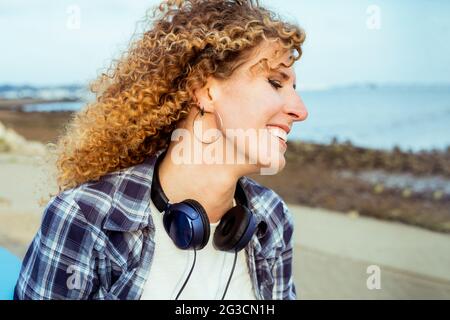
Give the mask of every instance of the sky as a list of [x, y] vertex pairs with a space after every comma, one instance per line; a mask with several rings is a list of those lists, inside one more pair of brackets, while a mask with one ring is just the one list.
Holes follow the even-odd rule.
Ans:
[[[306, 30], [307, 37], [303, 49], [302, 59], [294, 65], [299, 88], [318, 88], [362, 83], [395, 84], [406, 83], [431, 84], [450, 83], [450, 1], [401, 0], [391, 1], [341, 0], [262, 0], [262, 4], [278, 13], [286, 20], [297, 24]], [[136, 26], [136, 22], [144, 16], [146, 10], [160, 2], [153, 0], [73, 0], [69, 1], [59, 0], [0, 0], [0, 84], [56, 85], [77, 83], [82, 84], [93, 79], [126, 49]]]

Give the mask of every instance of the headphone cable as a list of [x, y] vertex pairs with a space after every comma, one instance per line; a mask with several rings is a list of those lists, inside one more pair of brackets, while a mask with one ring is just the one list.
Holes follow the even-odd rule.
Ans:
[[226, 294], [231, 280], [232, 276], [234, 272], [235, 267], [237, 259], [237, 251], [235, 251], [235, 253], [233, 265], [232, 270], [229, 277], [224, 293], [221, 300], [224, 300]]
[[194, 249], [194, 258], [192, 266], [190, 271], [183, 285], [177, 295], [175, 299], [176, 300], [177, 300], [181, 293], [184, 289], [191, 275], [195, 265], [196, 259], [196, 249]]

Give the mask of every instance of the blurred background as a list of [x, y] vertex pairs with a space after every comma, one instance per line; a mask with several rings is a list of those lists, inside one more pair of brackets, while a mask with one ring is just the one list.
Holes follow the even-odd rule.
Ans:
[[[305, 29], [307, 36], [301, 60], [295, 64], [298, 91], [307, 106], [309, 116], [306, 121], [295, 125], [289, 137], [286, 168], [279, 175], [251, 177], [278, 192], [288, 203], [295, 220], [294, 274], [299, 299], [450, 299], [450, 1], [370, 1], [358, 0], [336, 1], [267, 0], [259, 2]], [[145, 12], [160, 1], [129, 0], [67, 1], [45, 0], [38, 1], [2, 0], [0, 6], [1, 53], [0, 66], [0, 267], [2, 276], [13, 280], [14, 261], [22, 259], [39, 225], [45, 203], [41, 200], [56, 189], [53, 163], [47, 159], [44, 144], [56, 141], [73, 114], [94, 98], [87, 85], [127, 48], [130, 40]]]

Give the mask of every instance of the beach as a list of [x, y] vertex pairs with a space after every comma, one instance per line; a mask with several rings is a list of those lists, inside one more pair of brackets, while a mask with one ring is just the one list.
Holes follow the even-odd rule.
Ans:
[[[299, 299], [362, 299], [450, 298], [450, 269], [449, 200], [445, 183], [448, 176], [448, 153], [409, 154], [402, 152], [393, 153], [358, 148], [347, 144], [323, 145], [290, 143], [286, 167], [279, 175], [253, 177], [265, 185], [271, 187], [286, 200], [295, 221], [294, 275]], [[0, 120], [9, 133], [8, 139], [0, 140], [0, 176], [0, 246], [22, 259], [38, 228], [49, 194], [56, 192], [54, 164], [41, 147], [46, 143], [56, 141], [71, 116], [71, 112], [23, 113], [3, 109], [0, 113]], [[367, 269], [371, 264], [381, 268], [381, 289], [369, 290], [366, 285]], [[434, 184], [442, 193], [413, 185], [421, 179], [435, 176], [443, 178], [444, 184]], [[390, 177], [403, 174], [411, 174], [415, 179], [408, 189], [400, 184], [391, 183], [381, 172], [390, 173]], [[384, 179], [384, 185], [363, 178], [362, 174], [374, 171]], [[13, 149], [6, 147], [9, 141], [19, 141], [20, 146]]]
[[57, 136], [63, 132], [64, 125], [69, 121], [73, 113], [68, 111], [56, 112], [48, 113], [50, 112], [25, 112], [17, 110], [12, 110], [4, 108], [0, 108], [0, 121], [5, 126], [12, 129], [27, 140], [38, 141], [42, 143], [52, 142], [56, 142]]
[[[450, 150], [413, 152], [396, 149], [389, 151], [357, 147], [348, 142], [324, 144], [308, 143], [289, 141], [286, 154], [287, 164], [283, 171], [276, 175], [251, 177], [276, 191], [289, 203], [313, 207], [319, 207], [335, 211], [401, 222], [441, 232], [450, 232]], [[43, 144], [56, 142], [59, 135], [63, 134], [65, 126], [74, 114], [70, 111], [52, 112], [25, 112], [0, 109], [0, 122], [28, 141], [35, 141]]]
[[[431, 231], [395, 222], [390, 222], [317, 208], [288, 204], [295, 221], [294, 242], [294, 276], [299, 299], [427, 299], [431, 298], [444, 299], [450, 298], [450, 236], [446, 234]], [[32, 159], [28, 156], [16, 156], [0, 154], [0, 193], [2, 197], [0, 201], [0, 246], [22, 258], [39, 227], [44, 206], [39, 200], [55, 190], [56, 185], [47, 184], [48, 165], [36, 158]], [[381, 269], [381, 290], [369, 290], [366, 285], [368, 275], [367, 268], [371, 265], [378, 265]]]
[[[40, 225], [46, 207], [57, 192], [55, 150], [58, 142], [70, 149], [61, 164], [73, 165], [75, 156], [102, 153], [86, 165], [76, 167], [79, 175], [95, 175], [91, 168], [96, 161], [108, 173], [128, 167], [127, 156], [136, 164], [144, 160], [140, 154], [152, 146], [156, 137], [166, 138], [184, 116], [191, 113], [199, 101], [207, 115], [202, 120], [215, 124], [226, 137], [217, 142], [242, 140], [241, 129], [250, 128], [244, 144], [224, 149], [227, 160], [236, 155], [264, 149], [260, 133], [278, 143], [286, 161], [285, 167], [275, 175], [248, 175], [259, 184], [272, 190], [286, 203], [295, 224], [293, 234], [293, 275], [299, 299], [450, 299], [450, 43], [447, 39], [450, 27], [450, 1], [267, 1], [256, 3], [252, 1], [166, 1], [153, 5], [145, 1], [78, 1], [68, 3], [44, 0], [40, 2], [7, 0], [0, 24], [4, 31], [2, 39], [7, 46], [0, 63], [0, 298], [10, 293], [16, 271]], [[219, 144], [206, 145], [210, 155], [217, 159], [222, 155]], [[223, 180], [206, 170], [210, 185]], [[273, 203], [263, 197], [254, 204], [270, 207]], [[78, 125], [70, 125], [79, 111], [85, 111]], [[194, 154], [178, 147], [179, 155], [185, 158]], [[68, 128], [76, 136], [61, 140]]]

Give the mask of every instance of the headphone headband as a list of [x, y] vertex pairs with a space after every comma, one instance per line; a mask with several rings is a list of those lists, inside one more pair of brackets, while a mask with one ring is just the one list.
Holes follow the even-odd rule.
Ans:
[[152, 184], [151, 189], [151, 198], [156, 207], [160, 212], [164, 212], [168, 209], [169, 205], [169, 201], [167, 197], [162, 189], [160, 182], [159, 173], [159, 166], [161, 161], [164, 157], [168, 151], [165, 151], [157, 157], [153, 172]]

